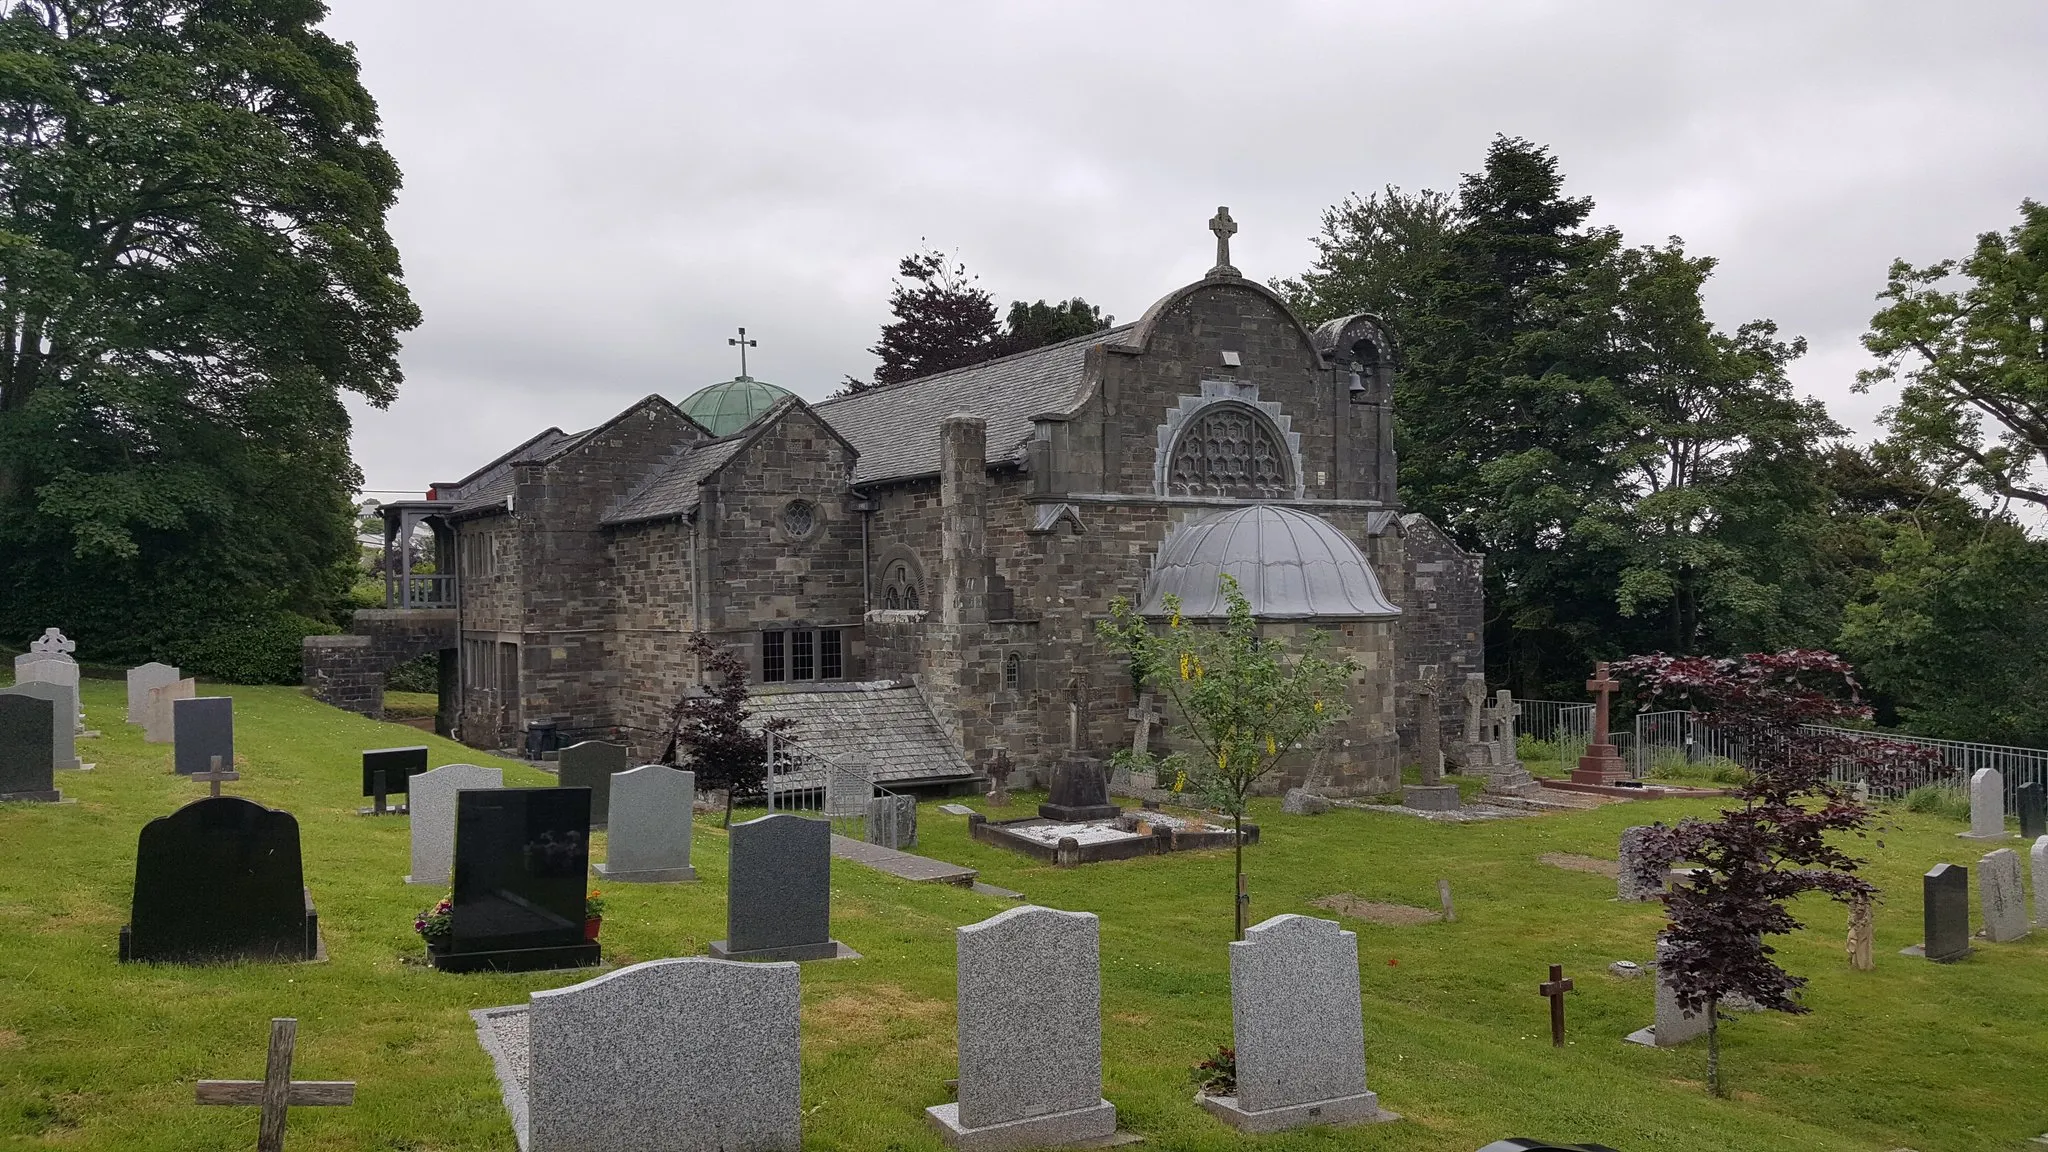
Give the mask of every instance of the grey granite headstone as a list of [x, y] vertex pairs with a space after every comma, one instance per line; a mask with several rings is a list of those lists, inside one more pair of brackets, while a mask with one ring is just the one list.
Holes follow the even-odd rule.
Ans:
[[2030, 849], [2030, 867], [2033, 889], [2033, 918], [2036, 925], [2048, 927], [2048, 835], [2035, 839]]
[[748, 964], [702, 958], [679, 958], [636, 964], [569, 987], [530, 994], [527, 1152], [796, 1152], [800, 1145], [799, 967], [793, 963]]
[[[1653, 830], [1653, 826], [1631, 826], [1623, 831], [1618, 846], [1617, 900], [1625, 902], [1644, 902], [1658, 899], [1664, 891], [1663, 871], [1647, 869], [1642, 860], [1644, 841]], [[1650, 875], [1657, 876], [1658, 883], [1650, 883]]]
[[926, 1108], [949, 1145], [969, 1149], [1039, 1148], [1110, 1137], [1115, 1133], [1116, 1111], [1101, 1095], [1101, 1041], [1098, 919], [1094, 915], [1029, 906], [1008, 910], [982, 922], [957, 929], [957, 996], [958, 1102]]
[[126, 722], [139, 725], [145, 723], [149, 708], [149, 693], [151, 689], [175, 683], [181, 678], [179, 668], [156, 662], [152, 662], [128, 670], [126, 678], [127, 694]]
[[1971, 953], [1969, 925], [1969, 889], [1967, 868], [1941, 862], [1923, 876], [1923, 900], [1924, 942], [1903, 950], [1904, 954], [1921, 956], [1937, 962], [1947, 962], [1963, 958]]
[[917, 846], [917, 805], [915, 796], [903, 795], [887, 795], [875, 797], [869, 801], [864, 835], [868, 842], [895, 849], [907, 849]]
[[713, 957], [756, 960], [818, 960], [845, 956], [842, 946], [830, 938], [830, 824], [787, 814], [775, 814], [734, 825], [730, 830], [728, 880], [728, 937], [709, 946]]
[[457, 793], [465, 789], [487, 789], [503, 787], [501, 768], [451, 763], [411, 777], [408, 799], [411, 847], [411, 873], [405, 877], [407, 883], [447, 886], [451, 881], [456, 827]]
[[613, 775], [626, 770], [628, 763], [627, 750], [624, 746], [600, 741], [583, 741], [560, 750], [558, 754], [558, 785], [564, 787], [586, 787], [591, 789], [591, 827], [606, 827], [609, 817], [609, 795]]
[[2022, 938], [2029, 932], [2020, 858], [2012, 849], [2000, 849], [1981, 856], [1979, 864], [1980, 889], [1985, 937], [1992, 942], [2007, 942]]
[[234, 765], [233, 710], [231, 697], [213, 696], [174, 701], [174, 763], [177, 774], [189, 775], [208, 771], [213, 757], [220, 757], [223, 769], [232, 769]]
[[29, 683], [48, 683], [68, 687], [72, 694], [72, 717], [75, 735], [86, 735], [87, 727], [80, 697], [80, 669], [77, 663], [67, 658], [44, 656], [23, 661], [18, 660], [15, 669], [17, 685]]
[[0, 692], [0, 801], [56, 802], [62, 798], [54, 788], [53, 773], [52, 732], [59, 727], [60, 705], [31, 695]]
[[76, 753], [76, 730], [71, 718], [76, 714], [76, 689], [64, 685], [47, 682], [28, 682], [0, 690], [0, 694], [31, 698], [50, 705], [58, 719], [48, 740], [47, 751], [55, 770], [78, 770], [84, 767]]
[[696, 880], [691, 855], [695, 773], [653, 763], [619, 773], [610, 778], [611, 793], [618, 806], [607, 832], [607, 861], [594, 866], [596, 871], [611, 881], [649, 883]]
[[1655, 1021], [1653, 1025], [1631, 1034], [1626, 1038], [1630, 1042], [1657, 1047], [1674, 1047], [1703, 1035], [1709, 1030], [1711, 1020], [1705, 1008], [1689, 1014], [1681, 1007], [1675, 987], [1671, 982], [1663, 962], [1669, 948], [1667, 942], [1660, 938], [1657, 945], [1657, 979], [1655, 993]]
[[2016, 790], [2016, 812], [2020, 825], [2021, 838], [2030, 842], [2048, 833], [2048, 792], [2039, 781], [2029, 781], [2019, 785]]
[[196, 679], [186, 678], [151, 689], [148, 694], [149, 701], [144, 720], [146, 743], [170, 744], [175, 743], [175, 703], [180, 700], [189, 700], [196, 697]]
[[1958, 835], [1973, 839], [2003, 839], [2009, 835], [2005, 829], [2004, 790], [2002, 775], [1995, 769], [1983, 768], [1972, 774], [1969, 783], [1971, 818], [1971, 831]]
[[1241, 1130], [1264, 1133], [1310, 1124], [1343, 1125], [1397, 1118], [1379, 1109], [1376, 1094], [1367, 1090], [1356, 935], [1330, 921], [1287, 913], [1255, 926], [1229, 948], [1237, 1083], [1236, 1096], [1197, 1096], [1204, 1108]]

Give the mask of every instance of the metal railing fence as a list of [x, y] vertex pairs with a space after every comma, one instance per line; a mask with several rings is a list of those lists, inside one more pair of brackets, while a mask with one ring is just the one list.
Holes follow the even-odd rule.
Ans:
[[875, 781], [869, 767], [832, 761], [806, 749], [776, 740], [771, 734], [768, 743], [770, 768], [766, 780], [766, 807], [770, 813], [781, 812], [829, 822], [835, 834], [865, 841], [870, 800], [898, 794]]

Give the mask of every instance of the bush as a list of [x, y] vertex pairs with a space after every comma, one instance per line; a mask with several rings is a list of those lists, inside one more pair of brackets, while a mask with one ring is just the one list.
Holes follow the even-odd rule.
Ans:
[[303, 676], [303, 640], [308, 636], [335, 633], [335, 627], [288, 611], [277, 610], [225, 621], [177, 654], [177, 661], [186, 675], [221, 682], [243, 684], [298, 684]]
[[439, 666], [438, 653], [429, 653], [391, 669], [386, 676], [387, 691], [439, 693]]
[[1914, 788], [1904, 797], [1904, 805], [1909, 811], [1943, 817], [1967, 823], [1971, 816], [1969, 798], [1962, 789], [1941, 784], [1929, 784]]

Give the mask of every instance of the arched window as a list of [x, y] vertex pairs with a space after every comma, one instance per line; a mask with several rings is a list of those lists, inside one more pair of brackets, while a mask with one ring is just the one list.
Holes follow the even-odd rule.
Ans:
[[1252, 409], [1234, 404], [1215, 405], [1186, 428], [1174, 445], [1167, 491], [1174, 495], [1218, 496], [1271, 499], [1288, 497], [1293, 491], [1286, 450], [1272, 426]]
[[1012, 652], [1005, 656], [1003, 671], [1003, 680], [1004, 688], [1008, 690], [1015, 690], [1019, 688], [1021, 683], [1021, 668], [1022, 662], [1020, 653]]
[[889, 610], [918, 610], [922, 608], [920, 577], [908, 561], [899, 559], [893, 562], [886, 568], [883, 581], [882, 608]]

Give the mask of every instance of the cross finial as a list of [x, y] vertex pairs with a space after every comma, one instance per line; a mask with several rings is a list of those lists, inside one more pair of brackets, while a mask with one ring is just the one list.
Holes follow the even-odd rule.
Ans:
[[740, 350], [741, 366], [740, 379], [748, 379], [746, 349], [758, 346], [758, 340], [748, 339], [746, 327], [742, 326], [737, 329], [738, 337], [728, 339], [728, 346], [737, 346]]
[[1239, 276], [1238, 270], [1231, 265], [1229, 250], [1230, 237], [1238, 231], [1238, 224], [1230, 217], [1228, 206], [1220, 206], [1215, 217], [1209, 223], [1208, 228], [1216, 236], [1217, 248], [1216, 266], [1210, 270], [1209, 276]]

